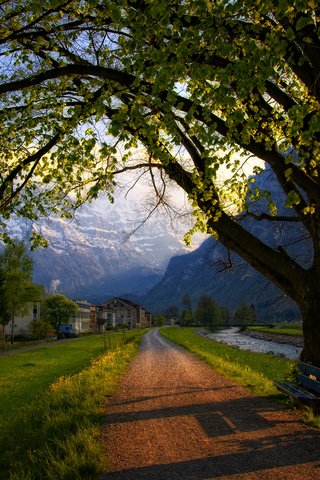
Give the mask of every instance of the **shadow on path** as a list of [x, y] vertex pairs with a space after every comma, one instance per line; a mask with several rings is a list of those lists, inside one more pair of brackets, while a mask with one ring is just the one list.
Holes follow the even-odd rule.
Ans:
[[[313, 480], [320, 479], [320, 432], [301, 423], [297, 415], [284, 411], [276, 404], [264, 398], [257, 397], [235, 383], [214, 371], [194, 357], [169, 345], [167, 351], [164, 341], [153, 334], [149, 336], [147, 346], [134, 361], [115, 396], [108, 401], [103, 437], [110, 460], [110, 469], [98, 478], [106, 480], [206, 480], [217, 478], [235, 480], [241, 479], [252, 480]], [[159, 348], [164, 349], [159, 356]]]

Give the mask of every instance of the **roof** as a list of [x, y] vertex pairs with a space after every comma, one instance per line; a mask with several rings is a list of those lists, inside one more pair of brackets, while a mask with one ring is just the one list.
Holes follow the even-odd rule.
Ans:
[[126, 299], [119, 297], [113, 297], [108, 300], [102, 303], [105, 304], [106, 304], [113, 301], [115, 299], [127, 304], [128, 305], [134, 308], [141, 308], [141, 306], [127, 299]]

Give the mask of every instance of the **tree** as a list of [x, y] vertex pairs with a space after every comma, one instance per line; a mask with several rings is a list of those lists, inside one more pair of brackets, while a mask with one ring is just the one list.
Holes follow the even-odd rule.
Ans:
[[181, 300], [182, 304], [184, 307], [184, 309], [182, 313], [182, 319], [186, 322], [192, 322], [193, 320], [193, 315], [191, 299], [189, 293], [185, 293], [184, 295], [183, 293]]
[[0, 299], [2, 310], [1, 317], [1, 321], [4, 330], [4, 325], [10, 323], [11, 327], [11, 343], [14, 343], [14, 319], [17, 314], [23, 315], [27, 313], [30, 303], [39, 300], [42, 292], [42, 287], [32, 283], [32, 261], [26, 252], [25, 245], [21, 242], [10, 242], [0, 255], [0, 266], [1, 276]]
[[181, 315], [181, 321], [183, 325], [188, 326], [192, 325], [194, 322], [193, 317], [191, 317], [190, 310], [186, 309], [183, 309]]
[[78, 308], [77, 304], [67, 298], [61, 294], [57, 294], [53, 295], [50, 295], [46, 297], [43, 303], [43, 310], [45, 319], [50, 322], [53, 327], [58, 335], [60, 327], [62, 323], [69, 323], [72, 317], [76, 315]]
[[198, 322], [203, 325], [208, 325], [219, 324], [221, 321], [220, 309], [217, 304], [210, 295], [203, 295], [198, 298], [195, 314], [195, 317]]
[[220, 310], [221, 322], [222, 324], [227, 325], [230, 323], [230, 312], [228, 308], [223, 306], [220, 306]]
[[171, 304], [173, 305], [169, 305], [165, 311], [165, 317], [168, 319], [176, 318], [177, 319], [179, 315], [179, 310], [177, 306], [178, 305]]
[[256, 321], [256, 315], [254, 307], [251, 304], [251, 306], [244, 304], [242, 304], [235, 312], [234, 317], [236, 322], [242, 324], [254, 324]]
[[165, 325], [166, 321], [165, 317], [162, 315], [158, 314], [153, 317], [153, 326], [157, 327]]
[[[187, 192], [194, 208], [197, 228], [215, 235], [226, 248], [235, 252], [276, 285], [299, 305], [303, 319], [304, 345], [302, 359], [320, 366], [320, 193], [319, 156], [320, 122], [319, 5], [311, 0], [273, 2], [246, 0], [204, 2], [200, 0], [147, 2], [143, 0], [78, 2], [71, 0], [66, 3], [8, 2], [1, 10], [1, 30], [0, 35], [2, 66], [0, 92], [1, 100], [0, 209], [6, 219], [12, 212], [31, 218], [54, 211], [69, 215], [69, 210], [106, 189], [111, 196], [116, 175], [126, 170], [139, 170], [149, 174], [161, 203], [165, 184], [171, 179]], [[305, 262], [297, 261], [291, 254], [284, 240], [274, 245], [267, 244], [251, 233], [249, 223], [241, 223], [246, 217], [268, 229], [268, 222], [281, 222], [288, 226], [302, 225], [295, 241], [306, 235], [310, 240], [311, 250]], [[265, 162], [255, 168], [256, 176], [266, 164], [286, 196], [285, 214], [267, 189], [261, 192], [254, 178], [248, 179], [241, 169], [251, 156]], [[262, 196], [267, 200], [260, 211], [254, 208], [255, 200]], [[121, 145], [126, 153], [120, 158], [116, 146]], [[221, 167], [229, 174], [221, 181]], [[140, 148], [139, 155], [132, 155], [135, 146]]]

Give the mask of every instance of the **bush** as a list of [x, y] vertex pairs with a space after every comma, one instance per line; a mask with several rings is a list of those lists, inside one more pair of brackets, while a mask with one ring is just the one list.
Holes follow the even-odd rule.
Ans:
[[28, 327], [28, 331], [32, 338], [35, 339], [40, 340], [40, 339], [48, 337], [49, 334], [52, 333], [52, 327], [49, 323], [44, 320], [34, 320], [29, 323]]

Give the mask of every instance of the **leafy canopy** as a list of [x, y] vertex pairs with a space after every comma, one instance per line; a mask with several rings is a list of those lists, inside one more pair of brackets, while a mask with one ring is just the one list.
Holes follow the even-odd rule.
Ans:
[[[160, 172], [160, 183], [170, 178], [188, 193], [196, 216], [196, 228], [217, 235], [222, 243], [239, 254], [301, 304], [305, 300], [301, 285], [309, 279], [308, 273], [284, 251], [264, 244], [239, 224], [234, 212], [241, 212], [255, 220], [291, 222], [299, 221], [313, 240], [314, 258], [319, 255], [319, 146], [320, 122], [319, 9], [316, 0], [282, 1], [251, 0], [210, 2], [205, 0], [168, 1], [121, 0], [116, 2], [103, 0], [77, 1], [50, 0], [23, 2], [8, 1], [1, 6], [0, 52], [2, 63], [0, 91], [1, 148], [0, 153], [0, 208], [4, 221], [13, 213], [32, 218], [55, 212], [70, 216], [74, 207], [106, 190], [111, 196], [116, 176], [125, 170], [139, 169], [149, 174], [158, 195], [162, 192], [154, 171]], [[278, 214], [276, 200], [253, 183], [248, 194], [249, 183], [242, 168], [249, 156], [258, 158], [269, 166], [286, 195], [286, 214]], [[259, 213], [252, 207], [262, 194], [268, 201], [265, 209]], [[221, 183], [221, 167], [228, 171], [226, 179]], [[117, 146], [122, 146], [122, 155], [118, 154]], [[140, 155], [133, 154], [138, 146]]]
[[39, 301], [42, 295], [42, 287], [32, 283], [32, 261], [28, 255], [25, 247], [23, 243], [17, 241], [11, 243], [4, 248], [0, 255], [0, 270], [1, 274], [0, 299], [2, 323], [7, 323], [17, 314], [25, 314], [30, 302]]
[[45, 298], [43, 304], [43, 315], [47, 321], [49, 321], [58, 333], [61, 323], [69, 323], [71, 317], [76, 315], [78, 308], [77, 304], [74, 301], [70, 300], [61, 294], [57, 294], [53, 295], [50, 295]]

